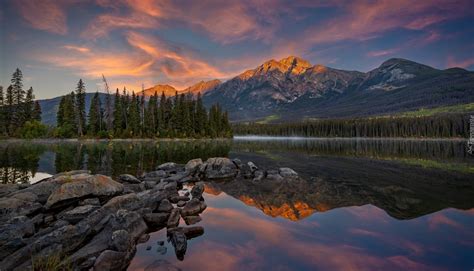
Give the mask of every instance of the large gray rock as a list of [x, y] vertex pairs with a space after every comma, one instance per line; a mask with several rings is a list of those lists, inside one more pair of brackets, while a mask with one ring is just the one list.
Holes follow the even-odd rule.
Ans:
[[180, 166], [173, 162], [166, 162], [168, 163], [164, 163], [156, 167], [158, 168], [155, 169], [159, 170], [170, 171], [176, 170]]
[[178, 226], [179, 225], [180, 215], [180, 209], [176, 208], [172, 210], [169, 216], [166, 226], [169, 228], [173, 228]]
[[126, 183], [134, 184], [138, 184], [142, 182], [134, 176], [129, 174], [123, 174], [118, 177], [118, 181]]
[[127, 230], [122, 229], [115, 231], [112, 233], [110, 246], [113, 250], [121, 252], [125, 252], [126, 251], [131, 250], [132, 245], [132, 241], [130, 235]]
[[183, 217], [184, 221], [185, 221], [186, 225], [192, 225], [197, 223], [201, 221], [202, 220], [200, 216], [198, 215], [194, 215], [196, 216], [187, 216]]
[[230, 159], [223, 157], [219, 157], [215, 158], [209, 158], [205, 163], [205, 167], [201, 167], [204, 171], [204, 175], [206, 179], [213, 180], [220, 180], [233, 178], [237, 175], [238, 171], [237, 167]]
[[280, 175], [285, 178], [288, 177], [296, 177], [298, 176], [297, 171], [296, 173], [293, 169], [289, 168], [280, 168], [279, 171], [279, 175]]
[[122, 184], [112, 180], [110, 177], [102, 175], [96, 174], [98, 175], [87, 175], [82, 178], [77, 179], [69, 182], [64, 183], [50, 195], [47, 201], [45, 207], [50, 208], [62, 202], [68, 202], [81, 199], [81, 198], [86, 197], [114, 196], [122, 192], [124, 188]]
[[107, 271], [120, 270], [124, 270], [128, 264], [127, 259], [127, 253], [125, 252], [119, 252], [111, 250], [105, 250], [98, 256], [94, 264], [93, 270], [96, 271]]
[[168, 218], [170, 217], [170, 213], [147, 213], [149, 214], [144, 214], [143, 217], [146, 223], [151, 227], [159, 227], [166, 226], [167, 224]]
[[186, 252], [187, 246], [187, 239], [185, 234], [181, 231], [173, 231], [171, 232], [170, 233], [170, 238], [171, 242], [174, 247], [176, 256], [179, 260], [183, 260]]
[[74, 224], [80, 221], [99, 208], [99, 206], [89, 205], [85, 205], [83, 206], [79, 206], [73, 209], [62, 214], [60, 218], [72, 224]]
[[201, 198], [204, 191], [205, 187], [203, 182], [198, 182], [193, 186], [191, 190], [191, 194], [193, 198], [197, 198], [199, 199]]
[[200, 158], [196, 158], [198, 159], [193, 159], [187, 162], [187, 163], [185, 166], [185, 171], [189, 174], [193, 174], [200, 168], [203, 163], [202, 159]]
[[165, 199], [161, 201], [157, 209], [158, 212], [168, 212], [168, 213], [172, 211], [173, 210], [173, 206], [168, 199]]
[[184, 217], [198, 214], [205, 210], [207, 206], [205, 202], [198, 200], [200, 199], [194, 198], [187, 203], [181, 211], [181, 215]]

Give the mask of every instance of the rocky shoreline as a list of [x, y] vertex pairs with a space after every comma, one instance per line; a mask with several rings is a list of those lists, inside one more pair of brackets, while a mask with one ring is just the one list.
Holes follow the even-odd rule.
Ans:
[[[294, 179], [298, 178], [297, 173], [289, 168], [270, 170], [259, 169], [253, 162], [243, 163], [238, 159], [231, 160], [227, 158], [210, 158], [204, 162], [200, 159], [194, 159], [183, 165], [170, 162], [158, 166], [156, 170], [137, 177], [128, 174], [120, 175], [116, 180], [104, 175], [92, 175], [89, 171], [79, 170], [57, 174], [32, 185], [24, 184], [12, 184], [0, 185], [0, 265], [2, 270], [46, 269], [50, 267], [69, 270], [125, 270], [136, 253], [136, 244], [149, 241], [149, 233], [166, 228], [168, 240], [173, 246], [178, 259], [183, 260], [187, 247], [187, 240], [204, 234], [204, 227], [194, 225], [201, 221], [201, 214], [207, 206], [202, 195], [205, 181], [225, 181], [243, 178], [257, 182], [266, 179], [271, 180]], [[182, 219], [187, 226], [179, 226]]]

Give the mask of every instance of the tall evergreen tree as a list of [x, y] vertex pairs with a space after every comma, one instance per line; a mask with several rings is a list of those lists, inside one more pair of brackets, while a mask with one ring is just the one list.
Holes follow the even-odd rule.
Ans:
[[59, 106], [58, 107], [56, 119], [57, 125], [59, 127], [63, 125], [64, 123], [64, 107], [66, 96], [62, 96], [60, 100]]
[[37, 120], [35, 121], [41, 122], [42, 117], [41, 116], [42, 112], [40, 104], [38, 101], [35, 101], [34, 103], [34, 107], [32, 115], [32, 120]]
[[3, 86], [0, 86], [0, 136], [3, 135], [5, 135], [7, 130], [7, 124], [5, 116], [6, 110], [4, 93], [3, 90]]
[[101, 123], [102, 121], [101, 116], [102, 112], [100, 99], [99, 94], [100, 93], [96, 92], [93, 97], [91, 101], [90, 110], [89, 108], [88, 125], [88, 133], [93, 136], [97, 135], [97, 134], [101, 129]]
[[25, 91], [23, 89], [23, 76], [21, 70], [17, 68], [13, 74], [12, 77], [11, 82], [13, 90], [13, 103], [17, 105], [18, 105], [24, 102], [25, 95]]
[[23, 119], [24, 121], [28, 121], [32, 119], [33, 112], [34, 108], [34, 98], [33, 89], [34, 88], [30, 87], [27, 92], [26, 96], [25, 101], [22, 107], [23, 107]]
[[140, 111], [138, 97], [134, 94], [136, 93], [132, 92], [132, 96], [130, 104], [128, 109], [129, 123], [131, 135], [135, 137], [139, 135], [140, 133]]
[[80, 79], [77, 85], [76, 92], [76, 108], [77, 128], [77, 132], [79, 136], [83, 136], [85, 132], [86, 123], [85, 98], [86, 94], [85, 91], [85, 86], [82, 80], [83, 79]]
[[114, 99], [114, 118], [113, 122], [114, 130], [114, 135], [118, 136], [122, 134], [123, 120], [123, 110], [122, 106], [123, 106], [122, 102], [122, 98], [121, 98], [119, 93], [119, 89], [117, 87]]
[[207, 113], [206, 109], [203, 104], [201, 95], [199, 92], [196, 100], [195, 127], [195, 133], [201, 136], [207, 135], [208, 131], [208, 124]]
[[5, 105], [6, 109], [5, 118], [7, 134], [11, 136], [11, 134], [12, 136], [14, 131], [15, 125], [13, 124], [14, 120], [13, 116], [15, 111], [14, 96], [13, 91], [13, 87], [11, 84], [7, 89], [5, 99]]

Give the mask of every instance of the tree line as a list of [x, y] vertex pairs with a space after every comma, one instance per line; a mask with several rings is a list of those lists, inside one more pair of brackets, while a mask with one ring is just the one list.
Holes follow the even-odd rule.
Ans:
[[173, 97], [168, 97], [163, 93], [159, 96], [156, 91], [147, 101], [143, 92], [139, 95], [132, 91], [131, 96], [124, 87], [122, 94], [117, 88], [115, 95], [106, 95], [104, 106], [98, 91], [94, 94], [89, 107], [88, 115], [86, 115], [85, 104], [85, 84], [80, 79], [75, 91], [61, 98], [57, 114], [57, 122], [56, 137], [74, 137], [89, 136], [93, 137], [138, 138], [162, 137], [173, 138], [232, 137], [232, 131], [228, 119], [228, 114], [217, 104], [210, 107], [209, 112], [204, 106], [200, 92], [195, 99], [192, 94], [176, 93]]
[[3, 86], [0, 86], [0, 137], [7, 137], [20, 136], [23, 134], [28, 133], [26, 130], [30, 131], [36, 127], [41, 126], [41, 109], [40, 104], [35, 100], [35, 98], [32, 86], [28, 90], [24, 90], [23, 85], [23, 75], [21, 70], [17, 68], [12, 76], [11, 83], [4, 92]]
[[234, 124], [232, 128], [234, 133], [238, 135], [254, 135], [287, 136], [322, 137], [421, 137], [436, 138], [459, 137], [468, 137], [469, 131], [469, 116], [465, 114], [446, 114], [423, 117], [391, 117], [348, 119], [332, 119], [302, 122], [271, 124], [245, 123]]

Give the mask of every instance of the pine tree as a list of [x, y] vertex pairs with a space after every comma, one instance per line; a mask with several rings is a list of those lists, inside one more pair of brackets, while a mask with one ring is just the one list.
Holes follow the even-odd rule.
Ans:
[[208, 134], [208, 124], [207, 113], [206, 109], [203, 104], [201, 95], [199, 92], [197, 98], [196, 102], [196, 106], [195, 129], [195, 133], [201, 136]]
[[156, 115], [155, 115], [157, 111], [157, 95], [155, 92], [155, 95], [151, 96], [149, 100], [148, 105], [145, 110], [145, 116], [146, 116], [144, 120], [145, 122], [145, 135], [148, 136], [155, 136], [156, 132]]
[[3, 86], [0, 86], [0, 136], [5, 135], [7, 130], [7, 124], [5, 116], [6, 110], [4, 93], [3, 92]]
[[159, 135], [162, 136], [166, 135], [165, 134], [165, 130], [167, 129], [167, 105], [168, 107], [167, 100], [166, 96], [163, 91], [160, 98], [158, 113], [157, 117], [158, 121], [158, 125], [157, 126]]
[[38, 101], [35, 101], [34, 103], [34, 107], [32, 115], [32, 120], [37, 120], [35, 121], [41, 122], [42, 117], [41, 116], [42, 112], [40, 104]]
[[101, 129], [102, 120], [101, 117], [102, 112], [100, 99], [99, 94], [100, 93], [96, 92], [93, 97], [91, 101], [90, 110], [89, 108], [88, 125], [88, 132], [91, 136], [95, 136]]
[[122, 129], [125, 129], [123, 130], [127, 131], [129, 130], [128, 121], [128, 110], [130, 102], [130, 97], [124, 86], [122, 98], [122, 120], [123, 118]]
[[13, 135], [14, 129], [13, 121], [14, 121], [13, 115], [15, 110], [14, 100], [13, 87], [11, 84], [7, 89], [6, 93], [5, 102], [5, 113], [6, 131], [9, 136]]
[[24, 104], [23, 105], [23, 120], [26, 121], [30, 121], [32, 118], [34, 107], [34, 98], [33, 89], [34, 88], [30, 87], [27, 92]]
[[114, 99], [114, 118], [113, 122], [114, 130], [114, 135], [119, 136], [117, 135], [121, 135], [122, 131], [123, 123], [123, 117], [122, 100], [119, 93], [119, 89], [117, 87], [116, 92]]
[[138, 98], [135, 94], [133, 91], [130, 105], [129, 106], [128, 114], [129, 118], [129, 123], [131, 135], [135, 137], [139, 135], [140, 131], [140, 111]]
[[11, 136], [25, 121], [22, 106], [25, 99], [25, 92], [23, 89], [23, 76], [21, 71], [17, 68], [12, 76], [11, 83], [13, 98], [13, 102], [11, 108], [12, 112], [11, 113], [10, 132]]
[[76, 107], [77, 127], [77, 132], [79, 136], [83, 136], [85, 131], [86, 121], [85, 100], [86, 93], [85, 92], [85, 86], [82, 80], [83, 79], [80, 79], [77, 85], [76, 92], [76, 101], [75, 99], [76, 104], [75, 109]]
[[57, 125], [58, 127], [63, 126], [64, 122], [64, 107], [66, 96], [62, 96], [60, 100], [60, 102], [58, 108], [56, 120], [57, 121]]

